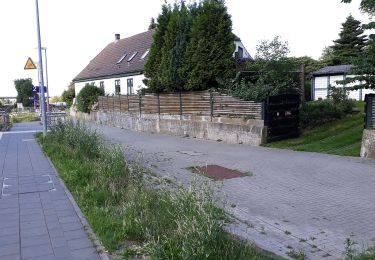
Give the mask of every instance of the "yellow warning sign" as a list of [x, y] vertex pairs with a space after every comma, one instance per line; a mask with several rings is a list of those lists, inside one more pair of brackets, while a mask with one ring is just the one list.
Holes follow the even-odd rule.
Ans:
[[30, 57], [29, 57], [25, 65], [24, 69], [26, 70], [37, 69], [36, 65], [35, 64]]

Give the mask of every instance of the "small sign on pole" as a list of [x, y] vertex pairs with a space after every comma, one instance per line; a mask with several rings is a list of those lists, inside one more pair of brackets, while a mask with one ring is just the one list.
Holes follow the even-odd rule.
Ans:
[[27, 70], [37, 69], [36, 65], [35, 64], [30, 57], [29, 57], [25, 65], [24, 69]]

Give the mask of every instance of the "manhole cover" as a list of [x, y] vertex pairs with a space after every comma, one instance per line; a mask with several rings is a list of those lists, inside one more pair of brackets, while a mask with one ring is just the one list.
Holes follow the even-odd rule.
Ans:
[[193, 171], [194, 172], [204, 175], [215, 180], [231, 179], [234, 178], [249, 176], [252, 174], [248, 173], [244, 173], [237, 170], [234, 170], [226, 168], [221, 166], [215, 165], [206, 165], [208, 166], [196, 167], [190, 167], [189, 169]]
[[20, 194], [40, 192], [49, 191], [55, 190], [55, 187], [50, 175], [38, 175], [40, 176], [15, 177], [3, 178], [1, 194], [3, 196], [7, 196]]

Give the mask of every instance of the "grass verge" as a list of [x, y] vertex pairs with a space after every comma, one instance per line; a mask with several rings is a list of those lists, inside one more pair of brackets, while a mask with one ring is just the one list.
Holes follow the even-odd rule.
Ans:
[[45, 138], [38, 134], [38, 139], [45, 153], [49, 156], [89, 222], [107, 250], [123, 258], [145, 255], [153, 259], [275, 259], [275, 257], [259, 251], [244, 241], [236, 238], [225, 232], [223, 228], [228, 217], [224, 212], [216, 207], [210, 190], [206, 186], [196, 184], [186, 188], [180, 186], [172, 189], [160, 181], [149, 181], [144, 176], [145, 172], [141, 169], [128, 167], [123, 156], [123, 152], [119, 147], [106, 144], [100, 134], [87, 128], [83, 125], [60, 124]]
[[12, 123], [30, 122], [39, 121], [40, 121], [40, 119], [37, 114], [38, 113], [30, 112], [23, 112], [21, 113], [11, 114], [11, 119]]
[[[318, 152], [344, 156], [359, 156], [360, 152], [363, 129], [363, 113], [359, 113], [354, 115], [351, 115], [343, 119], [328, 123], [310, 130], [305, 131], [300, 137], [271, 143], [264, 145], [268, 147], [287, 149], [298, 151]], [[363, 111], [363, 102], [356, 102], [356, 107], [361, 111]]]

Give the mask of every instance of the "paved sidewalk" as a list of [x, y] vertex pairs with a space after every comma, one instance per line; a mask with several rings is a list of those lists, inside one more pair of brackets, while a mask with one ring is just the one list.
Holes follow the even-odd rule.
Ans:
[[0, 260], [26, 259], [31, 260], [41, 259], [45, 260], [54, 259], [81, 259], [94, 260], [100, 258], [89, 239], [83, 226], [75, 210], [55, 172], [42, 152], [32, 133], [23, 133], [21, 131], [38, 130], [38, 125], [32, 124], [17, 124], [10, 132], [0, 134], [0, 186], [1, 190], [0, 199]]
[[230, 226], [231, 231], [253, 241], [262, 248], [284, 256], [292, 249], [304, 251], [309, 259], [344, 259], [345, 241], [348, 238], [358, 243], [356, 247], [361, 251], [375, 244], [375, 161], [351, 157], [344, 157], [313, 153], [296, 152], [292, 151], [239, 145], [232, 145], [211, 141], [135, 132], [107, 126], [96, 126], [113, 142], [123, 145], [127, 159], [134, 160], [150, 168], [159, 175], [187, 183], [195, 176], [185, 169], [190, 166], [203, 166], [207, 164], [215, 164], [229, 168], [253, 172], [254, 176], [225, 180], [222, 185], [222, 197], [226, 197], [234, 215], [243, 221], [243, 224]]

